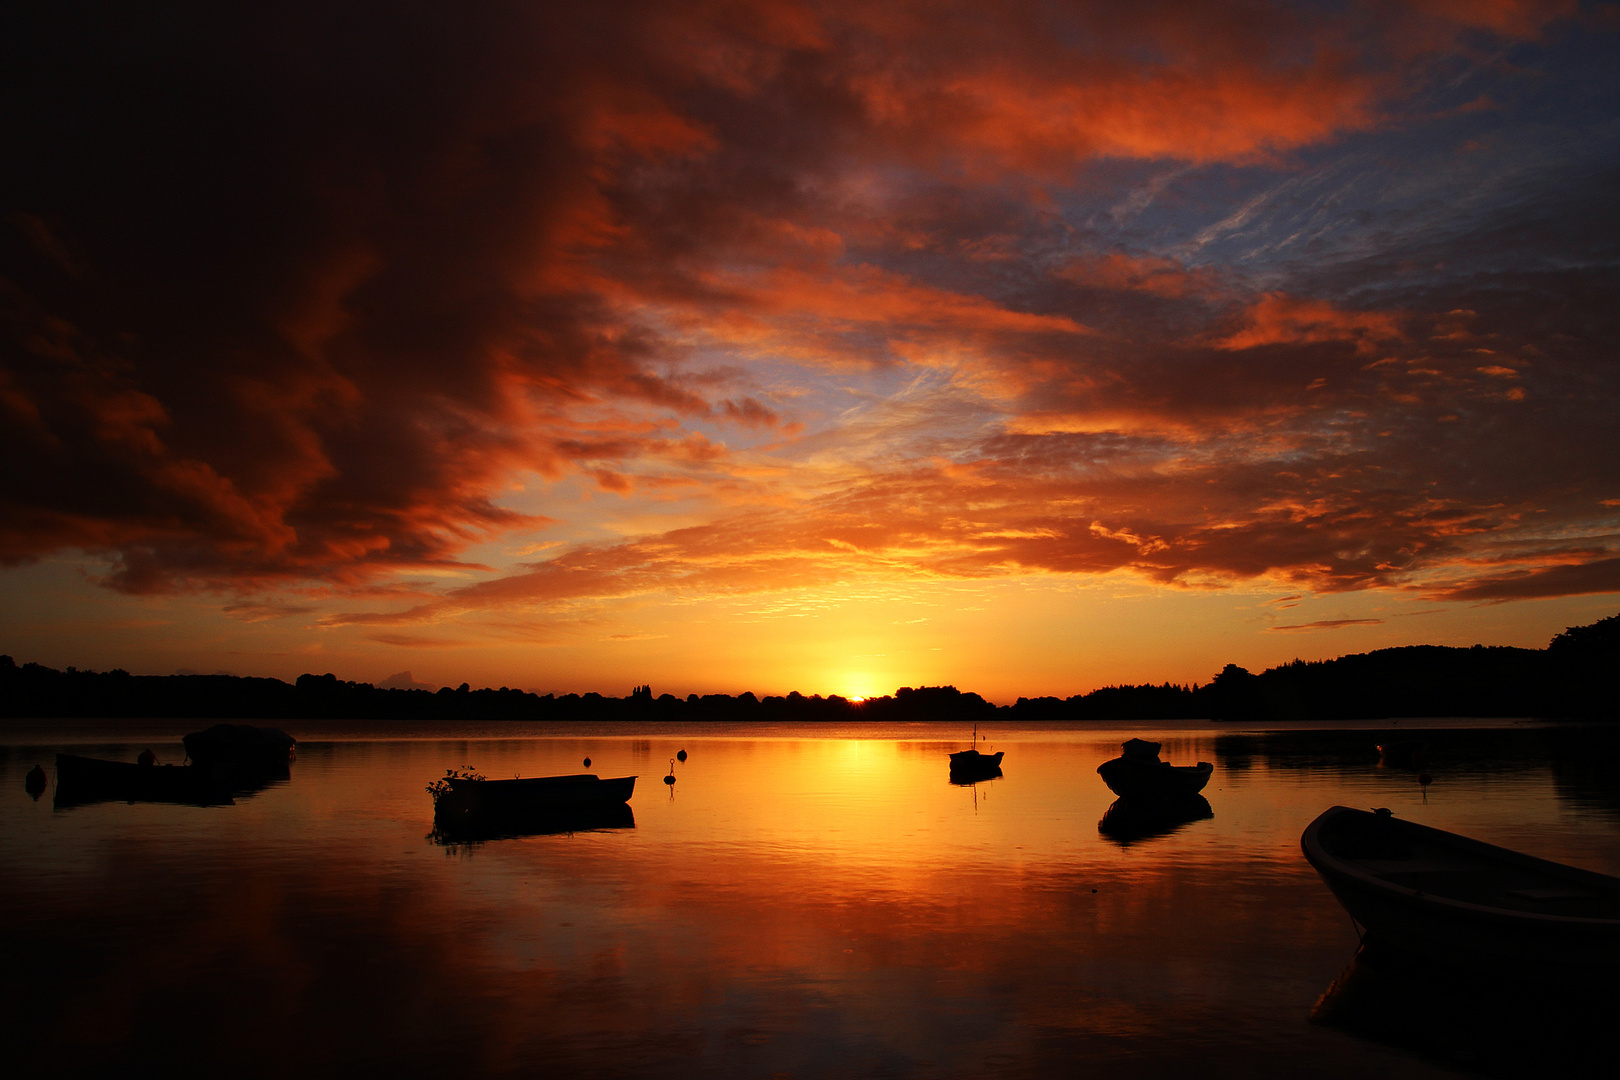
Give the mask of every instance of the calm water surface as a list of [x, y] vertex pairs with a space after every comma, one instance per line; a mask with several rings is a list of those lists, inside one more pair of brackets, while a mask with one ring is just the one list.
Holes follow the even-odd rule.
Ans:
[[[131, 760], [143, 747], [179, 761], [179, 736], [199, 722], [32, 722], [0, 727], [0, 1021], [11, 1061], [52, 1076], [173, 1071], [251, 1076], [397, 1074], [787, 1077], [1148, 1076], [1198, 1075], [1427, 1076], [1491, 1066], [1461, 1044], [1436, 1049], [1311, 1022], [1312, 1010], [1357, 951], [1354, 927], [1299, 854], [1300, 831], [1328, 805], [1388, 806], [1404, 817], [1612, 874], [1620, 874], [1620, 798], [1611, 771], [1613, 732], [1506, 723], [1492, 728], [1427, 724], [1435, 778], [1425, 794], [1413, 773], [1380, 768], [1374, 746], [1389, 728], [1236, 732], [1211, 725], [989, 731], [992, 749], [1006, 750], [1003, 778], [969, 788], [948, 784], [946, 752], [965, 747], [962, 731], [922, 726], [858, 729], [745, 727], [374, 727], [345, 733], [303, 724], [291, 779], [220, 808], [114, 803], [53, 809], [55, 751]], [[492, 777], [577, 772], [587, 754], [600, 776], [638, 774], [632, 828], [454, 843], [432, 836], [428, 781], [466, 764]], [[1171, 762], [1214, 761], [1209, 818], [1134, 839], [1098, 832], [1112, 798], [1094, 770], [1135, 733], [1160, 739]], [[53, 776], [38, 802], [24, 792], [23, 775], [38, 760]], [[690, 752], [672, 789], [659, 782], [680, 748]]]

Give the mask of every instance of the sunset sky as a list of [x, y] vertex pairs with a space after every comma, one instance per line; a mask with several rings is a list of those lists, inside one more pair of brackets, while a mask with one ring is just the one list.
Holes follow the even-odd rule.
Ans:
[[472, 2], [14, 5], [0, 16], [0, 652], [54, 666], [413, 680], [570, 692], [882, 693], [947, 682], [1000, 702], [1121, 682], [1205, 682], [1227, 661], [1254, 668], [1408, 643], [1544, 645], [1555, 632], [1620, 610], [1620, 6], [1499, 0], [1348, 3]]

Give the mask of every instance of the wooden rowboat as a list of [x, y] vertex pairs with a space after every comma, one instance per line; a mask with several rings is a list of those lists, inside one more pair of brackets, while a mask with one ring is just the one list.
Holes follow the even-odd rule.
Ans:
[[1350, 915], [1374, 937], [1410, 951], [1477, 968], [1606, 968], [1620, 966], [1620, 879], [1542, 859], [1394, 817], [1387, 811], [1369, 812], [1336, 805], [1308, 825], [1300, 841], [1305, 856]]
[[61, 753], [56, 755], [57, 785], [53, 805], [61, 809], [101, 802], [157, 802], [204, 806], [228, 805], [234, 802], [229, 782], [214, 771], [196, 766], [148, 765], [91, 758]]
[[592, 773], [558, 776], [494, 780], [460, 776], [447, 776], [444, 789], [435, 796], [435, 820], [441, 824], [475, 817], [520, 815], [546, 811], [614, 806], [626, 803], [632, 797], [636, 776], [601, 779]]

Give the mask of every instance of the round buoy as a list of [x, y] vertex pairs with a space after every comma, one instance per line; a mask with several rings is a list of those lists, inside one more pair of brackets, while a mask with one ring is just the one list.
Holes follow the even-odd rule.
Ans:
[[679, 761], [684, 763], [686, 761], [688, 756], [686, 750], [682, 749], [678, 751], [676, 756]]
[[670, 759], [670, 773], [663, 778], [663, 782], [667, 785], [673, 785], [676, 781], [673, 771], [675, 763], [674, 759]]
[[37, 764], [25, 775], [25, 791], [36, 799], [43, 793], [47, 785], [47, 776], [41, 766]]
[[591, 758], [585, 757], [583, 760], [583, 767], [588, 768], [591, 766]]
[[1418, 781], [1421, 786], [1428, 786], [1432, 781], [1431, 775], [1426, 772], [1418, 774]]

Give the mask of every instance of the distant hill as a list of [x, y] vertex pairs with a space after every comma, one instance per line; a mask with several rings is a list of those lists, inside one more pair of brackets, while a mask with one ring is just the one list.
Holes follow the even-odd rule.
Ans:
[[277, 679], [215, 675], [134, 676], [125, 671], [57, 670], [0, 656], [0, 716], [284, 720], [289, 719], [558, 720], [972, 722], [999, 719], [1021, 722], [1157, 719], [1272, 721], [1445, 716], [1521, 716], [1620, 719], [1620, 614], [1587, 626], [1568, 628], [1544, 648], [1408, 646], [1309, 662], [1298, 660], [1257, 674], [1229, 664], [1206, 685], [1111, 686], [1068, 698], [1020, 698], [1015, 705], [998, 708], [978, 695], [947, 686], [899, 689], [894, 695], [854, 702], [838, 696], [672, 695], [654, 697], [649, 686], [638, 687], [624, 699], [595, 694], [542, 695], [507, 688], [407, 689], [338, 680], [334, 675], [303, 674], [292, 685]]
[[1516, 716], [1620, 719], [1620, 618], [1619, 614], [1588, 626], [1570, 628], [1553, 639], [1548, 648], [1406, 646], [1312, 662], [1297, 660], [1256, 674], [1229, 664], [1210, 683], [1195, 687], [1141, 686], [1108, 687], [1067, 699], [1020, 699], [1011, 712], [1019, 719], [1208, 719], [1254, 721], [1327, 720], [1362, 718], [1463, 716], [1482, 717]]

